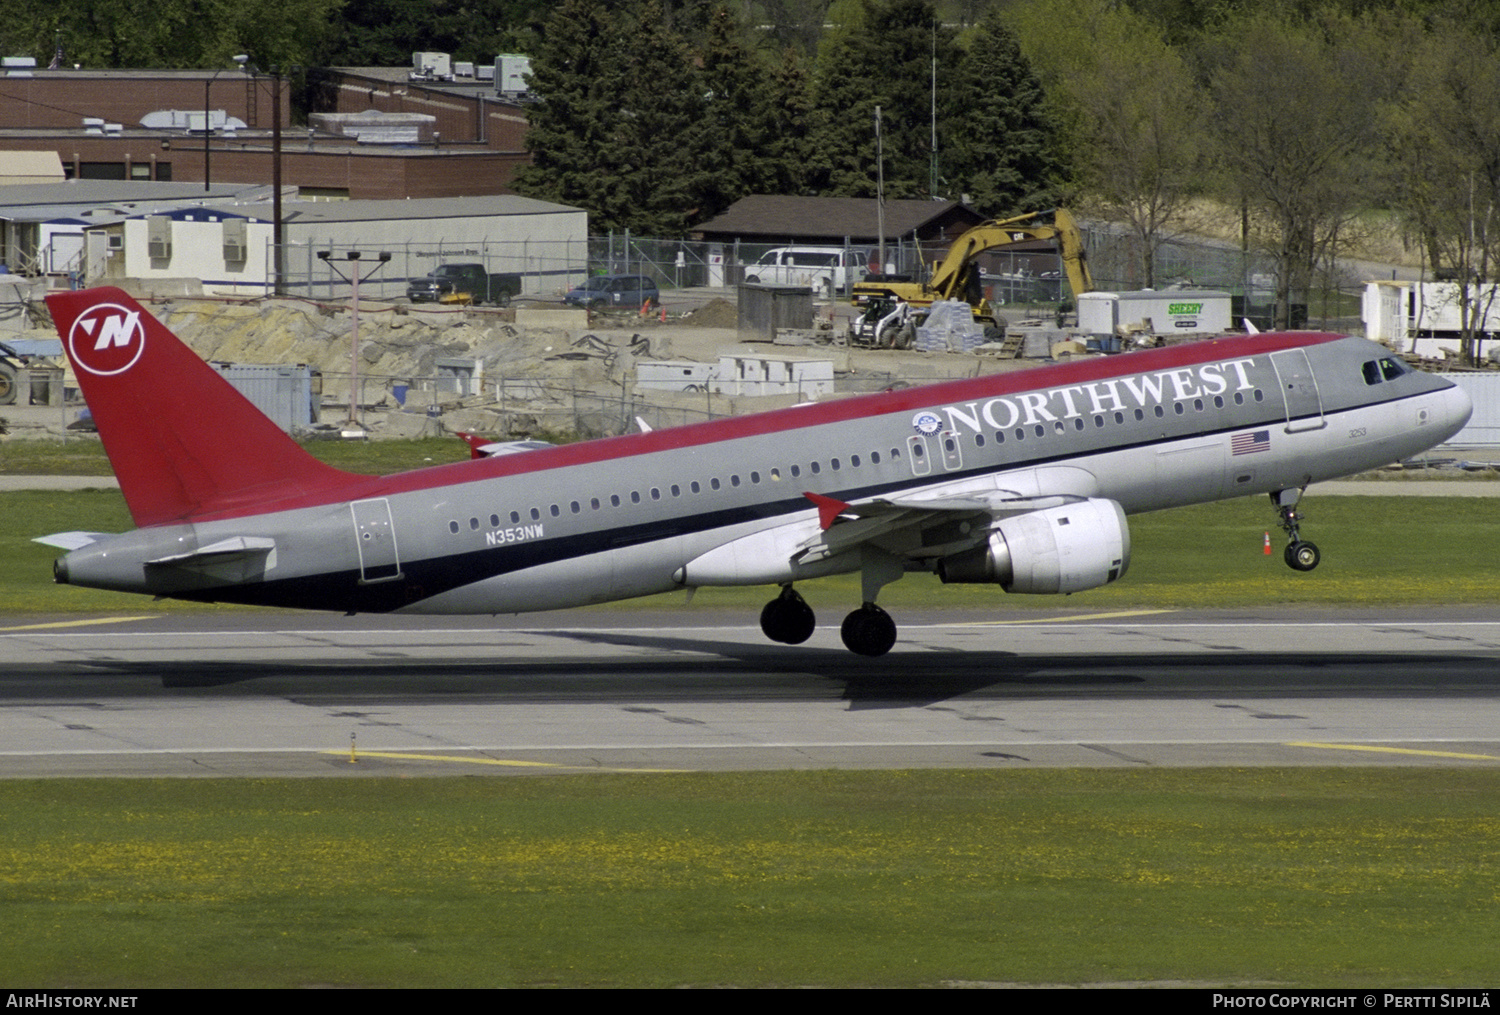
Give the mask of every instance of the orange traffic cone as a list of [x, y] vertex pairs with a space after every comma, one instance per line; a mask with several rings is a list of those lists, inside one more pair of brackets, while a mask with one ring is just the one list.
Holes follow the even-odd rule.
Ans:
[[1272, 548], [1269, 533], [1267, 530], [1264, 534], [1264, 544], [1263, 555], [1272, 555]]

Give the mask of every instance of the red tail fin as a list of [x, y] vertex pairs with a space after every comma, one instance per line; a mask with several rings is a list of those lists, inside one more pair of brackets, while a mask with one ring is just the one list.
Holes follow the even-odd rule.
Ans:
[[136, 524], [146, 526], [189, 519], [194, 516], [311, 494], [354, 478], [315, 460], [125, 292], [113, 287], [54, 294], [45, 298]]

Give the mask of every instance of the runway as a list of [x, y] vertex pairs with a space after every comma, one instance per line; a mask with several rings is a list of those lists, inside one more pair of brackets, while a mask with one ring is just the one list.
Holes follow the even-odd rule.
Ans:
[[415, 618], [266, 612], [9, 618], [0, 621], [0, 776], [309, 776], [534, 775], [563, 772], [821, 768], [1216, 765], [1500, 765], [1500, 625], [1480, 610], [1405, 611], [1165, 612], [904, 616], [898, 649], [876, 661], [853, 656], [840, 647], [836, 627], [821, 627], [804, 647], [773, 645], [741, 614], [621, 610], [494, 618]]

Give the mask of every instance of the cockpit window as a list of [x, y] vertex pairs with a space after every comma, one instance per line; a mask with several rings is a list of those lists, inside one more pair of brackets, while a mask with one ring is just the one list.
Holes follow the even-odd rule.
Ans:
[[1377, 361], [1367, 361], [1362, 366], [1362, 371], [1365, 383], [1368, 385], [1373, 385], [1381, 383], [1382, 379], [1380, 365]]
[[1406, 367], [1398, 361], [1389, 357], [1380, 359], [1379, 363], [1382, 375], [1387, 380], [1392, 380], [1403, 375], [1406, 371]]

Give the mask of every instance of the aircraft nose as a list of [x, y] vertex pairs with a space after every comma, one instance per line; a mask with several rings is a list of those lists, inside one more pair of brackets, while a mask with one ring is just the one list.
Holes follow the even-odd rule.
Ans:
[[1444, 391], [1440, 411], [1441, 417], [1440, 421], [1446, 434], [1445, 439], [1450, 438], [1466, 426], [1472, 414], [1473, 404], [1471, 397], [1465, 389], [1455, 384]]

